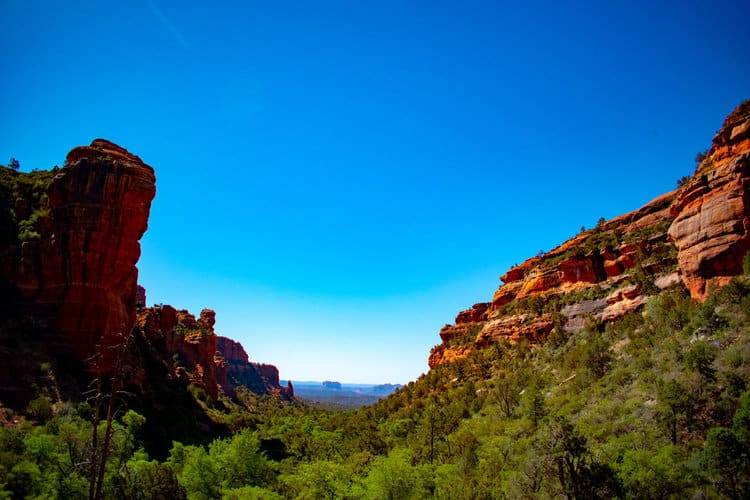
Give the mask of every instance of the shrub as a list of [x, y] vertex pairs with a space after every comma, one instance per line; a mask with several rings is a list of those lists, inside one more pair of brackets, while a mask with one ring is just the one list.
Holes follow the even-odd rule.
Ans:
[[41, 396], [29, 402], [26, 412], [29, 417], [41, 423], [45, 423], [51, 419], [53, 415], [53, 411], [51, 403], [47, 399]]

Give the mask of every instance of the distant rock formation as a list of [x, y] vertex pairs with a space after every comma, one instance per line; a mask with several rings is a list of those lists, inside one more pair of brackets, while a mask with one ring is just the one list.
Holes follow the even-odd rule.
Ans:
[[393, 384], [387, 383], [385, 384], [376, 385], [372, 387], [372, 392], [376, 394], [382, 395], [386, 395], [390, 394], [394, 392], [403, 386], [399, 384]]
[[291, 384], [286, 387], [280, 386], [278, 369], [273, 365], [250, 362], [246, 352], [240, 343], [228, 338], [219, 336], [217, 340], [217, 350], [216, 354], [217, 376], [220, 386], [225, 394], [236, 397], [235, 387], [243, 386], [258, 394], [278, 394], [288, 398], [295, 396]]
[[500, 278], [503, 282], [490, 301], [476, 304], [470, 309], [459, 312], [453, 325], [445, 325], [439, 332], [441, 343], [432, 349], [428, 361], [430, 367], [464, 358], [474, 351], [502, 340], [539, 342], [555, 330], [567, 335], [582, 330], [588, 320], [609, 321], [641, 308], [650, 296], [681, 281], [696, 300], [703, 300], [711, 284], [721, 286], [742, 272], [743, 259], [750, 249], [750, 100], [745, 102], [730, 114], [715, 137], [712, 146], [692, 177], [677, 190], [660, 196], [636, 211], [600, 223], [596, 228], [583, 232], [550, 251], [529, 259], [509, 270]]

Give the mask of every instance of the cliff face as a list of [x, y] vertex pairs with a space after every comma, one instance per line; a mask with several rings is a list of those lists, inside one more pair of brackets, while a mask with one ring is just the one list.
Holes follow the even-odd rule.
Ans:
[[214, 398], [218, 396], [219, 389], [216, 380], [214, 357], [216, 350], [216, 336], [213, 329], [215, 322], [215, 312], [209, 309], [202, 310], [198, 320], [186, 310], [177, 310], [171, 306], [166, 305], [139, 310], [134, 333], [145, 337], [153, 345], [157, 346], [161, 358], [166, 364], [169, 376], [182, 381], [186, 384], [193, 384], [203, 388], [207, 394]]
[[722, 128], [714, 138], [712, 146], [693, 177], [681, 191], [671, 210], [674, 221], [668, 233], [679, 250], [678, 258], [683, 280], [694, 298], [702, 299], [706, 295], [708, 283], [712, 281], [718, 286], [725, 284], [735, 275], [741, 274], [743, 258], [750, 248], [750, 102], [746, 102], [727, 117]]
[[91, 146], [74, 148], [67, 156], [67, 165], [57, 173], [46, 191], [49, 207], [48, 214], [37, 220], [36, 228], [40, 237], [22, 242], [16, 267], [17, 273], [12, 279], [16, 286], [22, 303], [39, 317], [49, 322], [49, 326], [80, 359], [88, 359], [94, 352], [96, 345], [116, 342], [115, 335], [130, 333], [135, 319], [135, 302], [138, 272], [135, 265], [140, 255], [140, 239], [146, 230], [151, 202], [155, 195], [155, 178], [153, 169], [124, 149], [102, 139], [93, 141]]
[[[134, 334], [151, 346], [151, 355], [164, 365], [167, 378], [180, 381], [185, 385], [192, 384], [202, 388], [211, 398], [217, 398], [220, 391], [235, 399], [236, 395], [235, 387], [242, 385], [258, 394], [280, 394], [284, 396], [294, 396], [279, 385], [278, 369], [272, 365], [262, 365], [250, 362], [244, 348], [237, 342], [215, 334], [215, 312], [205, 308], [197, 319], [186, 310], [177, 310], [170, 305], [139, 309]], [[135, 370], [130, 380], [137, 385], [143, 386], [145, 375]]]
[[294, 396], [291, 383], [286, 387], [280, 387], [279, 370], [273, 365], [250, 362], [247, 354], [240, 343], [228, 338], [219, 336], [217, 340], [217, 351], [216, 361], [219, 384], [224, 392], [232, 397], [236, 397], [235, 387], [243, 386], [258, 394], [278, 394], [289, 398]]
[[66, 164], [62, 169], [24, 173], [0, 167], [0, 292], [8, 299], [0, 302], [0, 399], [22, 408], [33, 395], [32, 387], [37, 381], [40, 364], [53, 362], [73, 398], [94, 375], [109, 374], [116, 365], [121, 367], [123, 384], [145, 401], [154, 394], [153, 407], [160, 407], [159, 399], [176, 398], [176, 407], [186, 406], [180, 402], [190, 383], [202, 388], [213, 399], [222, 391], [234, 396], [236, 384], [247, 384], [254, 392], [288, 394], [278, 384], [278, 371], [274, 366], [250, 363], [240, 344], [221, 343], [227, 352], [219, 352], [213, 310], [203, 310], [197, 319], [190, 312], [166, 306], [145, 309], [146, 291], [137, 285], [140, 239], [146, 231], [151, 202], [155, 195], [155, 178], [153, 169], [127, 150], [99, 138], [89, 146], [75, 148], [68, 154]]
[[476, 304], [470, 309], [458, 313], [454, 324], [444, 326], [440, 332], [441, 343], [432, 349], [428, 361], [430, 368], [465, 357], [475, 350], [499, 341], [542, 341], [553, 331], [569, 334], [581, 331], [588, 320], [610, 321], [642, 307], [650, 296], [681, 281], [695, 299], [703, 300], [710, 282], [720, 286], [742, 272], [743, 258], [750, 248], [750, 100], [729, 115], [707, 155], [690, 180], [675, 191], [661, 196], [635, 211], [599, 224], [596, 228], [579, 234], [551, 251], [530, 259], [512, 268], [500, 278], [504, 282], [495, 292], [491, 302]]

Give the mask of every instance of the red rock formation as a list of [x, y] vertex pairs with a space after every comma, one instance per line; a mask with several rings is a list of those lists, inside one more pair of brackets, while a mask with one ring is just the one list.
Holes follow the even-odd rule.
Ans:
[[747, 101], [728, 116], [722, 128], [715, 136], [712, 147], [692, 178], [682, 189], [678, 198], [671, 207], [674, 222], [668, 232], [679, 251], [678, 258], [683, 280], [693, 297], [699, 299], [705, 298], [709, 281], [721, 286], [741, 272], [743, 257], [750, 249], [750, 101]]
[[[430, 367], [465, 357], [474, 349], [502, 339], [541, 341], [554, 327], [550, 315], [540, 313], [551, 300], [562, 298], [568, 305], [558, 309], [565, 333], [574, 333], [583, 329], [587, 320], [609, 321], [639, 309], [648, 301], [648, 294], [675, 284], [681, 278], [695, 299], [704, 299], [709, 282], [721, 286], [742, 272], [743, 257], [750, 251], [750, 101], [746, 101], [730, 115], [714, 139], [712, 147], [690, 181], [679, 190], [664, 194], [637, 210], [602, 223], [595, 229], [583, 232], [547, 253], [530, 259], [510, 269], [501, 279], [504, 283], [495, 292], [490, 308], [483, 305], [458, 313], [455, 325], [446, 325], [440, 330], [441, 344], [432, 349], [429, 359]], [[645, 291], [634, 285], [623, 286], [625, 280], [642, 284], [648, 281]], [[478, 327], [480, 331], [475, 340], [467, 339]], [[568, 294], [581, 292], [572, 304]]]
[[146, 305], [146, 292], [145, 288], [139, 285], [137, 286], [136, 297], [136, 307], [145, 307]]
[[[275, 366], [250, 362], [247, 354], [240, 343], [226, 337], [218, 337], [217, 350], [217, 358], [220, 362], [221, 367], [218, 371], [222, 376], [219, 383], [224, 393], [232, 397], [236, 396], [235, 387], [244, 386], [259, 394], [281, 394], [293, 396], [293, 392], [287, 394], [280, 385], [279, 374], [278, 370]], [[226, 371], [226, 377], [224, 380], [222, 371]]]
[[[214, 330], [215, 320], [215, 311], [205, 308], [197, 319], [186, 310], [177, 310], [170, 305], [139, 309], [134, 332], [147, 340], [164, 364], [168, 377], [201, 387], [211, 398], [216, 398], [220, 391], [231, 397], [236, 397], [235, 387], [242, 385], [258, 394], [270, 394], [275, 393], [285, 395], [287, 391], [279, 385], [279, 372], [275, 366], [249, 362], [247, 354], [241, 344], [225, 337], [217, 336]], [[136, 369], [131, 377], [137, 380], [140, 376]]]
[[506, 316], [487, 322], [479, 333], [475, 342], [482, 347], [498, 341], [504, 339], [514, 342], [524, 339], [532, 341], [540, 341], [545, 339], [554, 326], [551, 315], [547, 314], [540, 315], [518, 314], [519, 315]]
[[434, 368], [439, 365], [448, 363], [466, 358], [472, 351], [472, 347], [470, 346], [464, 345], [452, 347], [447, 347], [442, 344], [435, 347], [431, 351], [428, 360], [428, 364], [430, 368]]
[[491, 303], [484, 302], [482, 303], [474, 304], [471, 309], [459, 312], [455, 320], [456, 325], [474, 322], [481, 322], [487, 320], [487, 313], [491, 306]]
[[216, 352], [217, 338], [213, 330], [214, 312], [208, 309], [203, 310], [198, 321], [186, 310], [176, 310], [168, 305], [139, 310], [134, 332], [145, 337], [159, 352], [159, 356], [167, 366], [167, 370], [170, 377], [200, 386], [214, 399], [218, 396], [219, 387], [217, 383], [214, 358]]
[[46, 318], [68, 347], [84, 360], [93, 355], [97, 345], [117, 342], [117, 334], [129, 333], [134, 324], [137, 277], [136, 263], [140, 255], [139, 240], [146, 230], [151, 201], [155, 194], [155, 176], [152, 168], [124, 149], [99, 138], [88, 147], [75, 148], [69, 153], [66, 166], [58, 172], [48, 189], [50, 216], [38, 225], [42, 238], [23, 245], [16, 283], [24, 301], [35, 305], [38, 314]]

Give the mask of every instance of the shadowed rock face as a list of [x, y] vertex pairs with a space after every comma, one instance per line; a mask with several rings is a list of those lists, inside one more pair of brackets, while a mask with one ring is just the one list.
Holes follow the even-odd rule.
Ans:
[[[257, 394], [279, 394], [290, 397], [294, 394], [279, 385], [279, 371], [275, 366], [250, 362], [242, 345], [234, 340], [219, 336], [214, 332], [215, 312], [205, 308], [197, 319], [186, 310], [177, 310], [169, 305], [139, 309], [134, 334], [150, 346], [147, 355], [164, 367], [164, 374], [168, 379], [182, 382], [185, 386], [192, 384], [202, 388], [211, 398], [216, 398], [220, 391], [233, 398], [237, 396], [235, 388], [243, 385]], [[142, 370], [143, 360], [136, 358], [131, 361], [132, 369], [129, 376], [130, 382], [135, 386], [146, 387], [146, 373]]]
[[610, 321], [642, 307], [651, 294], [682, 281], [694, 299], [704, 300], [710, 283], [720, 286], [742, 273], [743, 258], [750, 249], [750, 101], [746, 101], [730, 114], [714, 138], [711, 149], [690, 180], [676, 191], [660, 196], [639, 209], [601, 224], [596, 228], [577, 235], [551, 251], [529, 259], [505, 273], [491, 303], [479, 303], [457, 315], [455, 325], [446, 325], [440, 330], [441, 344], [432, 349], [428, 362], [430, 367], [464, 358], [474, 350], [502, 340], [514, 342], [522, 339], [532, 342], [543, 341], [554, 328], [565, 334], [575, 333], [583, 329], [589, 317], [601, 321]]
[[294, 396], [292, 385], [281, 388], [278, 368], [274, 365], [251, 362], [246, 352], [240, 343], [228, 338], [219, 336], [217, 340], [217, 350], [216, 354], [217, 376], [218, 382], [224, 393], [232, 397], [236, 397], [235, 387], [243, 386], [258, 394], [278, 394], [289, 398]]
[[155, 195], [155, 177], [153, 169], [128, 151], [106, 140], [96, 139], [90, 146], [74, 148], [68, 155], [66, 166], [59, 171], [48, 188], [49, 216], [41, 228], [41, 239], [22, 244], [16, 282], [22, 301], [33, 306], [40, 317], [47, 319], [52, 330], [58, 333], [64, 344], [83, 360], [93, 355], [96, 344], [115, 343], [117, 334], [129, 334], [135, 320], [135, 304], [138, 272], [135, 264], [140, 256], [140, 239], [146, 231], [151, 203]]

